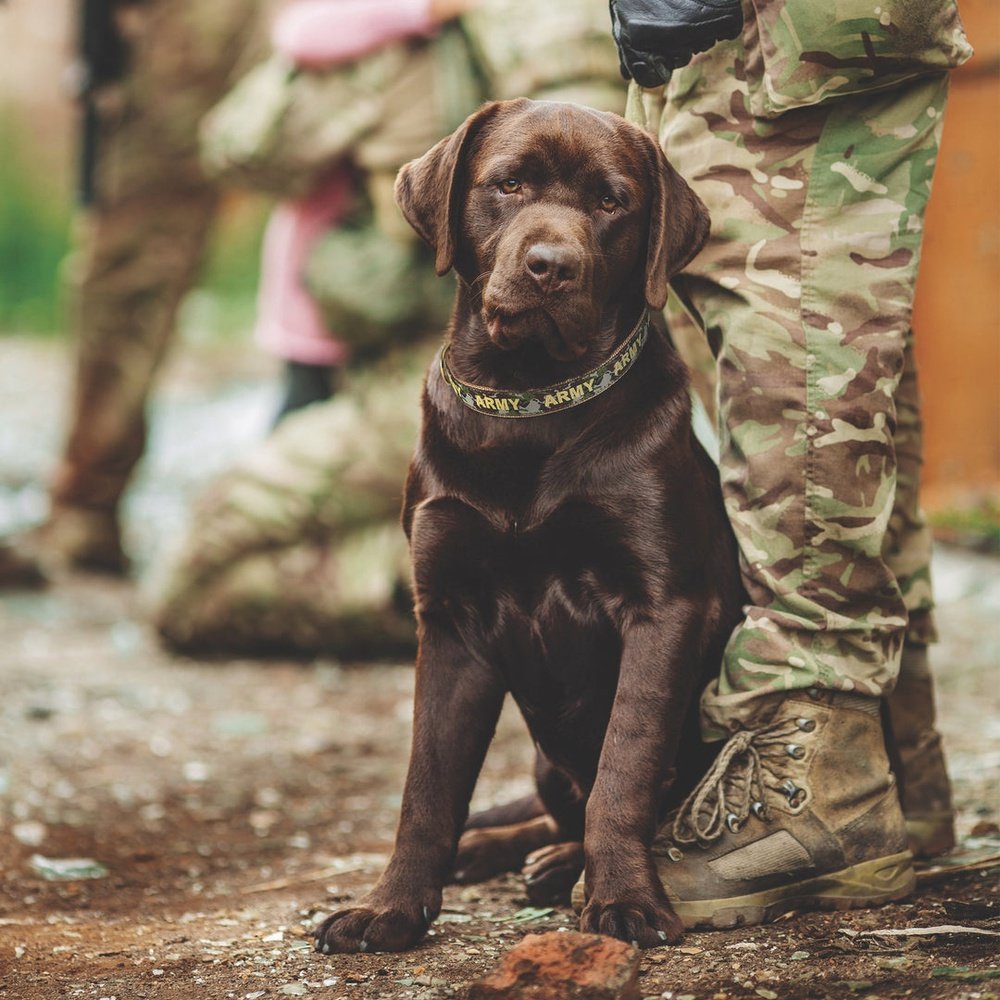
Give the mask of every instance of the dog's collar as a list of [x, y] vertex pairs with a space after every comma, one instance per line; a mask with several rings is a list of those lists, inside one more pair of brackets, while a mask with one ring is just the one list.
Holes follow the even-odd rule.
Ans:
[[582, 376], [541, 388], [521, 391], [497, 389], [479, 386], [458, 379], [447, 364], [448, 344], [442, 349], [440, 357], [440, 371], [444, 380], [465, 405], [479, 413], [502, 418], [518, 418], [547, 415], [565, 410], [592, 399], [608, 390], [630, 370], [649, 337], [649, 316], [645, 311], [634, 329], [610, 358], [597, 368]]

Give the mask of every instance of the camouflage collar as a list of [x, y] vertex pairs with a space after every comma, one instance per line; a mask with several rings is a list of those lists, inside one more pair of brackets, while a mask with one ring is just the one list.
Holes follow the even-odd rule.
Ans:
[[483, 387], [461, 381], [456, 377], [447, 364], [448, 344], [442, 349], [440, 357], [440, 370], [442, 377], [464, 404], [477, 412], [496, 417], [517, 418], [546, 415], [568, 409], [594, 398], [609, 389], [629, 371], [648, 339], [649, 325], [648, 313], [644, 312], [637, 325], [611, 357], [596, 369], [582, 376], [542, 388], [519, 391]]

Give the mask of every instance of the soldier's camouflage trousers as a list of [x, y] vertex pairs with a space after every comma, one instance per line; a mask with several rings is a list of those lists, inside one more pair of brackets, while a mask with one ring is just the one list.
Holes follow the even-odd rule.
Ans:
[[186, 652], [255, 655], [270, 653], [328, 654], [356, 658], [410, 654], [415, 647], [408, 548], [399, 520], [406, 471], [418, 434], [422, 378], [439, 339], [435, 336], [396, 352], [370, 368], [354, 372], [352, 380], [331, 402], [315, 405], [288, 416], [248, 458], [217, 480], [195, 506], [183, 546], [158, 585], [156, 620], [160, 632], [172, 647]]
[[258, 45], [260, 0], [226, 0], [210, 4], [158, 1], [125, 9], [123, 31], [129, 46], [129, 70], [126, 79], [99, 96], [101, 117], [96, 182], [98, 200], [83, 219], [74, 262], [74, 309], [72, 324], [78, 352], [66, 447], [52, 487], [53, 507], [81, 508], [113, 515], [145, 443], [145, 409], [151, 385], [173, 334], [178, 304], [196, 279], [218, 194], [198, 167], [197, 126], [203, 114], [226, 90], [241, 58], [250, 58]]
[[910, 321], [925, 210], [938, 145], [947, 84], [944, 72], [924, 76], [881, 91], [831, 100], [766, 119], [751, 115], [742, 44], [737, 39], [697, 58], [671, 80], [660, 132], [664, 151], [710, 208], [714, 226], [709, 244], [675, 284], [676, 297], [667, 311], [677, 341], [690, 343], [693, 328], [705, 335], [715, 360], [724, 498], [739, 543], [744, 583], [750, 596], [745, 619], [730, 639], [719, 680], [706, 691], [702, 703], [706, 735], [717, 737], [753, 716], [761, 694], [814, 686], [878, 695], [891, 691], [904, 638], [922, 644], [934, 639], [929, 576], [929, 536], [916, 504], [920, 461], [920, 423]]

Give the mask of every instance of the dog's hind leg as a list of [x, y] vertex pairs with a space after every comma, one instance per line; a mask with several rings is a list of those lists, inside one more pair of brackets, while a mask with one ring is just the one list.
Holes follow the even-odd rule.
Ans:
[[562, 838], [559, 826], [550, 816], [545, 814], [517, 823], [479, 828], [467, 829], [460, 839], [452, 876], [453, 881], [462, 884], [480, 882], [501, 873], [520, 870], [527, 856], [538, 849], [554, 843]]
[[526, 857], [522, 872], [528, 897], [535, 906], [569, 902], [572, 888], [583, 872], [584, 864], [583, 842], [579, 841], [566, 841], [552, 844], [535, 851]]
[[[579, 843], [583, 838], [583, 801], [572, 782], [539, 750], [535, 758], [535, 780], [539, 792], [474, 814], [465, 825], [452, 874], [452, 881], [461, 883], [482, 882], [504, 872], [524, 871], [527, 894], [556, 892], [548, 902], [567, 895], [583, 868], [583, 854]], [[529, 855], [540, 854], [547, 848], [558, 849], [545, 855], [548, 860], [539, 866], [530, 880], [525, 865]], [[562, 871], [569, 871], [568, 867], [576, 866], [576, 874], [563, 892]], [[573, 847], [577, 848], [580, 855], [578, 866], [573, 858]]]

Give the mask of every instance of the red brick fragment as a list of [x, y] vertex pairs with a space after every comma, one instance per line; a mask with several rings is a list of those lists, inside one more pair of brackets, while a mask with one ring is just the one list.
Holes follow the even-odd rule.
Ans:
[[468, 1000], [641, 1000], [637, 982], [640, 960], [639, 950], [613, 938], [575, 932], [550, 932], [544, 934], [527, 936], [505, 956], [496, 970], [471, 986], [466, 996]]

